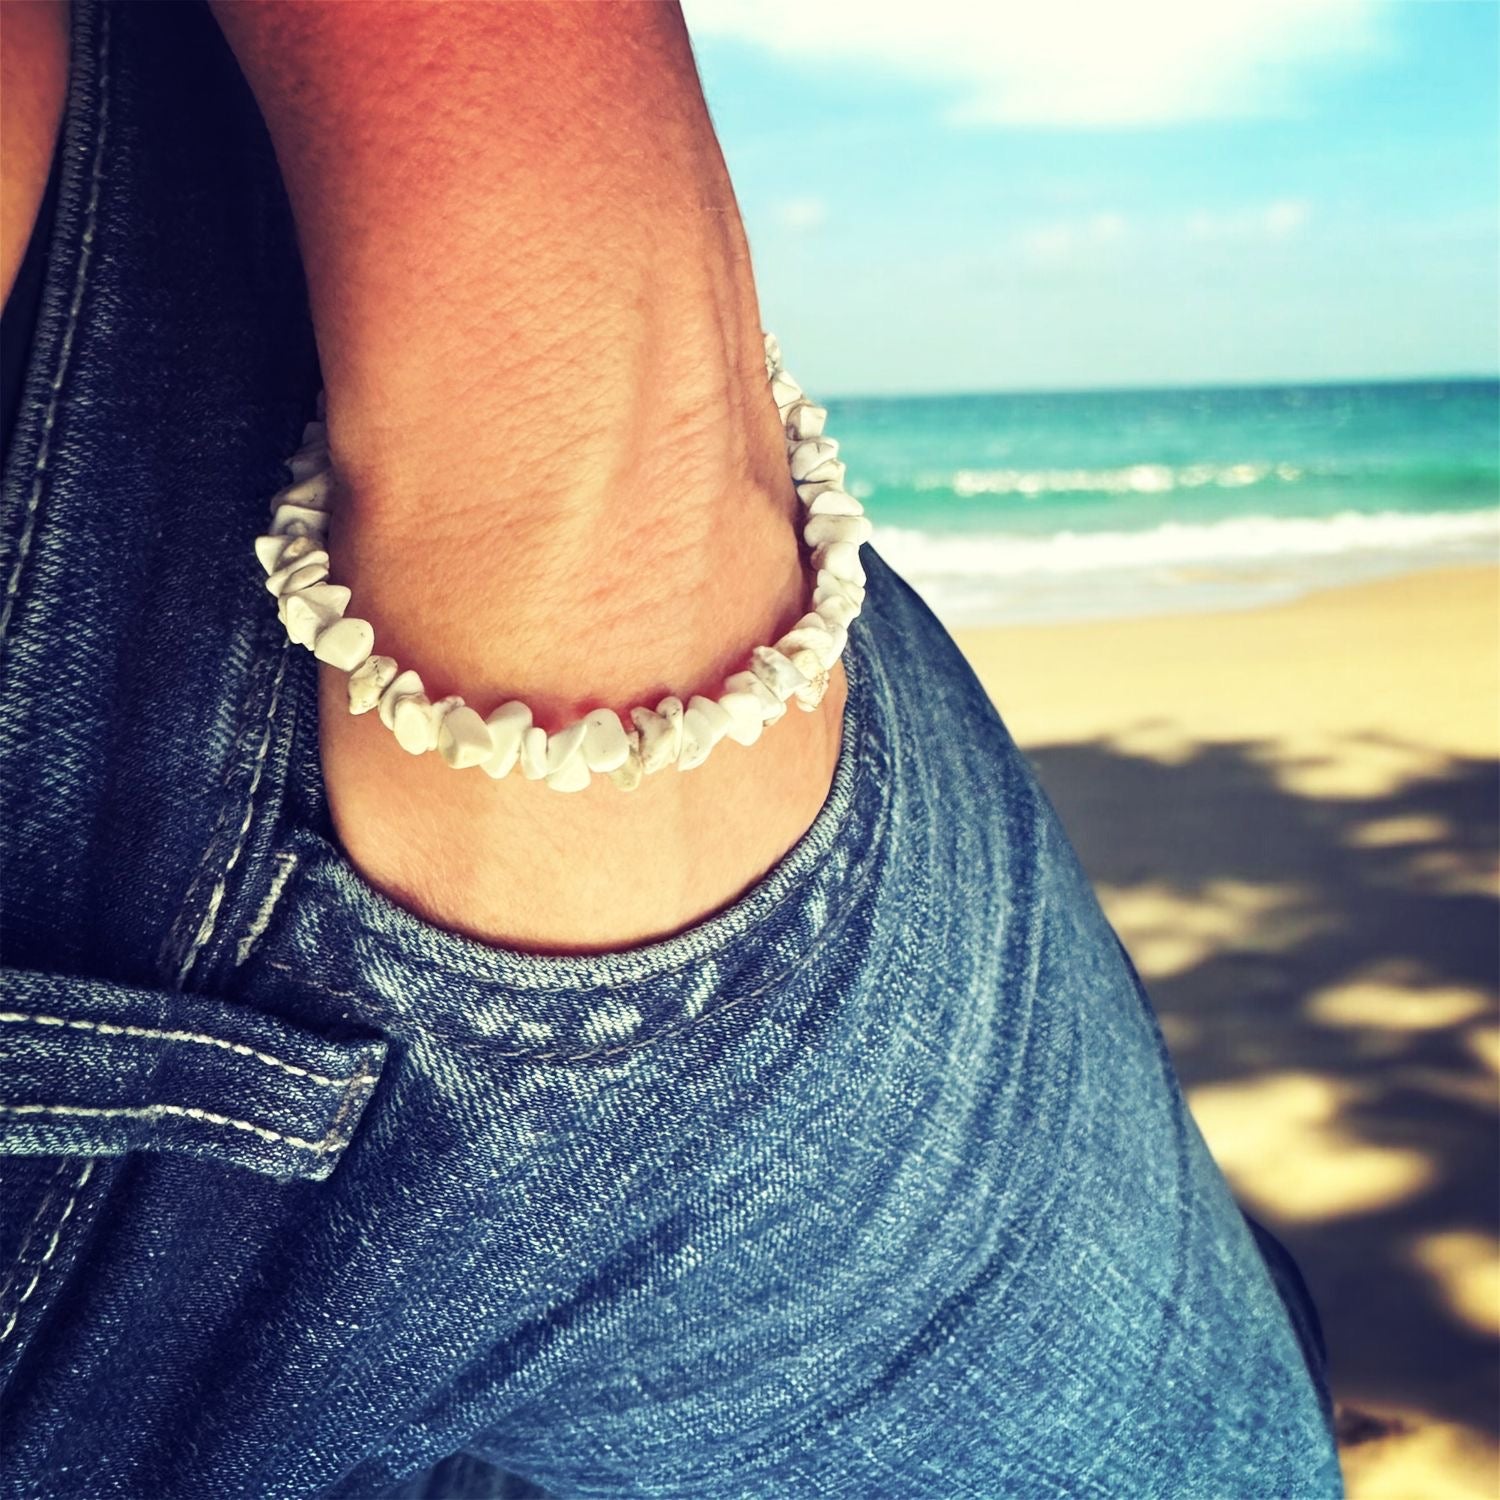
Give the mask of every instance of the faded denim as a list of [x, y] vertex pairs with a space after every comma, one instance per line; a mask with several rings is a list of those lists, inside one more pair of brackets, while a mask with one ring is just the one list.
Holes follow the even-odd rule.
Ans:
[[262, 120], [205, 7], [75, 2], [65, 168], [35, 349], [6, 471], [0, 520], [0, 674], [4, 793], [0, 1304], [1, 1496], [224, 1500], [488, 1493], [502, 1469], [564, 1497], [1333, 1497], [1341, 1494], [1316, 1315], [1289, 1259], [1261, 1250], [1187, 1112], [1148, 1001], [1030, 768], [942, 627], [871, 548], [869, 602], [850, 638], [842, 752], [830, 796], [806, 837], [741, 900], [678, 938], [586, 959], [525, 956], [437, 930], [369, 888], [336, 844], [319, 774], [315, 660], [284, 640], [250, 546], [320, 384], [292, 224]]

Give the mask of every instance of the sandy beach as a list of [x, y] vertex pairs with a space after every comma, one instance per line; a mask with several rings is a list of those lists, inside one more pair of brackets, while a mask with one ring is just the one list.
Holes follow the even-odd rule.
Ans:
[[1497, 805], [1500, 795], [1500, 571], [1470, 566], [1330, 590], [1270, 609], [1090, 623], [961, 630], [955, 634], [1038, 772], [1152, 994], [1196, 1117], [1239, 1197], [1293, 1249], [1318, 1299], [1331, 1352], [1346, 1473], [1353, 1500], [1492, 1500], [1500, 1491], [1495, 1335], [1500, 1326], [1500, 1247], [1495, 1240], [1497, 1183]]

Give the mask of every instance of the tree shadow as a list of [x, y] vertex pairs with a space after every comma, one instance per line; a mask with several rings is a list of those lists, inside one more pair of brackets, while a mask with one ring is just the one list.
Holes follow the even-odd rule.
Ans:
[[1494, 873], [1500, 809], [1500, 762], [1432, 754], [1377, 736], [1351, 736], [1334, 748], [1338, 758], [1420, 766], [1387, 791], [1356, 796], [1312, 795], [1297, 786], [1309, 768], [1256, 741], [1198, 745], [1167, 757], [1121, 747], [1157, 726], [1139, 725], [1115, 739], [1025, 749], [1149, 990], [1194, 1112], [1238, 1197], [1286, 1243], [1302, 1267], [1324, 1319], [1337, 1397], [1387, 1413], [1414, 1412], [1492, 1435], [1500, 1429], [1500, 1383], [1490, 1322], [1500, 1185], [1497, 1157], [1496, 997], [1500, 990], [1500, 900]]

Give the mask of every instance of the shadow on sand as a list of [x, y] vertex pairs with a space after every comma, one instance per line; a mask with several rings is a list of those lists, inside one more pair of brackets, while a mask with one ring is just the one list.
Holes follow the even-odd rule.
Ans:
[[[1110, 916], [1146, 981], [1195, 1114], [1239, 1198], [1289, 1246], [1304, 1271], [1324, 1319], [1336, 1396], [1358, 1410], [1344, 1413], [1346, 1444], [1389, 1431], [1409, 1414], [1493, 1435], [1500, 1426], [1492, 1307], [1500, 1184], [1497, 1145], [1495, 996], [1500, 988], [1500, 910], [1495, 875], [1500, 763], [1462, 758], [1432, 763], [1375, 796], [1312, 795], [1296, 789], [1300, 767], [1255, 742], [1198, 745], [1167, 759], [1095, 742], [1026, 750]], [[1400, 760], [1401, 745], [1372, 736], [1343, 743], [1340, 754]]]

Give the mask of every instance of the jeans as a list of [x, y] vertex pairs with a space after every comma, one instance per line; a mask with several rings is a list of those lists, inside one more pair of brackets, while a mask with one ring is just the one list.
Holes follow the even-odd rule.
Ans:
[[500, 1494], [660, 1497], [1332, 1497], [1341, 1494], [1317, 1315], [1288, 1258], [1264, 1254], [1189, 1115], [1149, 1003], [1027, 761], [939, 622], [871, 547], [867, 606], [850, 637], [842, 748], [831, 792], [807, 835], [739, 901], [674, 938], [591, 957], [529, 956], [437, 929], [370, 888], [337, 845], [318, 764], [316, 664], [278, 625], [250, 546], [320, 383], [290, 211], [254, 101], [205, 7], [76, 2], [63, 179], [41, 315], [0, 506], [0, 734], [6, 804], [0, 1153], [6, 1208], [0, 1246], [1, 1496], [178, 1500]]

